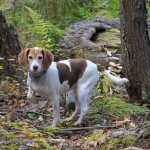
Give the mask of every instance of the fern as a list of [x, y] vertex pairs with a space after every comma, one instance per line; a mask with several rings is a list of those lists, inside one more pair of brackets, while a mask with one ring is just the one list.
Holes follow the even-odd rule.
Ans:
[[55, 25], [49, 22], [44, 20], [45, 19], [42, 19], [41, 15], [37, 13], [37, 12], [32, 9], [28, 7], [24, 6], [24, 7], [28, 12], [29, 16], [31, 17], [32, 23], [28, 28], [33, 34], [35, 36], [36, 40], [36, 42], [35, 40], [37, 46], [44, 47], [48, 49], [55, 49], [57, 45], [59, 38], [63, 35], [64, 31], [60, 29]]

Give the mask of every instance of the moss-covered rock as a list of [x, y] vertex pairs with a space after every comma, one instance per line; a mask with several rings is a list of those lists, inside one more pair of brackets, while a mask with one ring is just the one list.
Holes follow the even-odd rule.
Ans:
[[136, 116], [141, 115], [147, 112], [148, 110], [149, 109], [145, 106], [139, 106], [126, 102], [125, 101], [123, 98], [113, 97], [103, 97], [105, 98], [100, 98], [94, 101], [91, 106], [89, 114], [87, 117], [87, 120], [93, 120], [95, 122], [99, 123], [103, 121], [104, 120], [111, 119], [123, 119], [127, 116], [131, 115], [132, 116]]

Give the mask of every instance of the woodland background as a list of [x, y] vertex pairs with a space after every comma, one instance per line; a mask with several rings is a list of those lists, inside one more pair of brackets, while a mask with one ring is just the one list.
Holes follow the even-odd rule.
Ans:
[[[32, 110], [28, 109], [30, 104], [26, 99], [27, 92], [26, 79], [27, 74], [21, 70], [17, 63], [15, 66], [15, 75], [11, 72], [8, 71], [4, 73], [3, 65], [1, 65], [1, 61], [3, 61], [3, 56], [0, 56], [0, 79], [1, 83], [0, 88], [0, 149], [20, 150], [33, 149], [85, 149], [100, 149], [104, 150], [115, 149], [130, 149], [135, 150], [150, 149], [150, 115], [149, 104], [141, 104], [137, 102], [133, 102], [131, 103], [124, 86], [120, 87], [116, 86], [102, 74], [100, 74], [102, 80], [97, 86], [95, 90], [96, 95], [93, 99], [88, 115], [85, 117], [84, 122], [81, 127], [72, 127], [72, 123], [60, 122], [58, 128], [53, 128], [50, 126], [52, 119], [52, 110], [51, 106], [47, 111], [44, 106], [46, 102], [43, 98], [39, 97], [39, 109], [32, 108]], [[38, 0], [0, 0], [0, 9], [5, 17], [8, 24], [16, 29], [18, 36], [21, 49], [28, 46], [37, 46], [46, 48], [53, 52], [55, 56], [59, 59], [58, 45], [60, 40], [68, 30], [68, 28], [78, 22], [88, 19], [96, 17], [115, 18], [119, 18], [119, 8], [118, 0]], [[112, 49], [108, 46], [105, 51], [109, 57], [110, 56], [116, 53], [120, 56], [120, 39], [118, 44], [118, 38], [114, 40], [114, 35], [118, 36], [119, 30], [113, 30], [114, 33], [108, 32], [109, 40], [106, 45], [111, 43], [112, 41], [117, 43]], [[74, 106], [72, 105], [65, 104], [66, 95], [63, 94], [61, 108], [61, 115], [63, 119], [70, 115]], [[114, 73], [115, 76], [122, 72], [122, 67], [120, 63], [116, 64], [111, 62], [109, 65]], [[146, 0], [147, 13], [147, 17], [150, 18], [150, 1]], [[12, 58], [7, 60], [12, 64], [17, 58]], [[68, 55], [62, 54], [61, 58], [68, 58]], [[100, 37], [100, 40], [96, 41], [101, 43], [102, 37]]]
[[[62, 37], [64, 33], [71, 24], [88, 18], [95, 17], [119, 18], [119, 11], [118, 0], [75, 0], [77, 1], [69, 0], [43, 0], [45, 1], [37, 0], [1, 0], [0, 8], [5, 15], [7, 22], [12, 25], [16, 28], [19, 35], [19, 39], [21, 47], [24, 47], [27, 43], [31, 43], [35, 45], [45, 47], [54, 51], [57, 49], [58, 40]], [[150, 16], [150, 8], [148, 0], [147, 2], [147, 12], [149, 18]]]

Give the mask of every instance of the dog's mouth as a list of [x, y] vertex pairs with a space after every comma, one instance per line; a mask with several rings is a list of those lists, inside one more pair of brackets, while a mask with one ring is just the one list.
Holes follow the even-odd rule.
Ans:
[[42, 71], [36, 71], [38, 70], [34, 71], [36, 70], [31, 71], [33, 70], [29, 70], [30, 77], [31, 76], [34, 78], [40, 78], [42, 75]]

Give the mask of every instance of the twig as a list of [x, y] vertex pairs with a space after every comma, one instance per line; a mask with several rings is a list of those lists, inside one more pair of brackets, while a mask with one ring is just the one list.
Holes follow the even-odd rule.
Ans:
[[83, 131], [87, 130], [100, 129], [102, 128], [105, 129], [103, 128], [108, 129], [116, 128], [116, 126], [96, 126], [94, 127], [77, 127], [64, 129], [61, 129], [61, 131], [75, 131], [73, 132], [78, 131]]
[[[116, 126], [98, 126], [96, 127], [79, 127], [69, 128], [63, 129], [51, 130], [52, 133], [57, 134], [62, 134], [69, 135], [73, 133], [77, 133], [75, 134], [80, 133], [86, 131], [97, 129], [105, 129], [103, 128], [108, 129], [116, 128]], [[48, 130], [44, 130], [46, 129], [40, 126], [39, 126], [35, 128], [37, 128], [45, 131], [46, 133], [47, 131]]]

